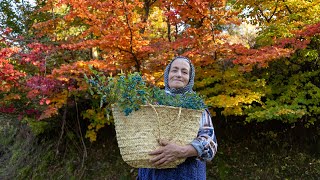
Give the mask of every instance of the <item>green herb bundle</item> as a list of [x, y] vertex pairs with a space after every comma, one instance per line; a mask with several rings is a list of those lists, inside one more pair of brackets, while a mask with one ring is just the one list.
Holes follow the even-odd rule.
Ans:
[[121, 74], [119, 76], [111, 77], [107, 77], [102, 73], [92, 70], [93, 74], [90, 78], [85, 75], [85, 79], [90, 86], [89, 89], [91, 95], [97, 94], [100, 98], [100, 107], [106, 107], [107, 113], [111, 112], [111, 105], [114, 104], [118, 106], [124, 113], [125, 115], [129, 115], [133, 111], [139, 110], [141, 105], [153, 104], [154, 105], [162, 105], [194, 109], [200, 110], [206, 108], [200, 96], [194, 92], [186, 93], [182, 95], [169, 95], [163, 90], [157, 87], [148, 86], [139, 73], [131, 73], [127, 75]]

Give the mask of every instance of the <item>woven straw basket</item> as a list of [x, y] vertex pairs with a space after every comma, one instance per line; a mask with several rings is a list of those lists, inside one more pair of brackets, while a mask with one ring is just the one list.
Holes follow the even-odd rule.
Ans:
[[125, 116], [116, 106], [113, 106], [113, 113], [118, 144], [123, 160], [131, 166], [137, 168], [173, 168], [185, 161], [185, 159], [181, 159], [161, 167], [154, 167], [148, 160], [153, 157], [147, 154], [159, 147], [158, 139], [166, 139], [181, 145], [189, 144], [197, 135], [199, 128], [200, 119], [202, 114], [202, 110], [195, 110], [168, 106], [150, 105], [144, 105], [137, 111], [132, 112], [129, 116]]

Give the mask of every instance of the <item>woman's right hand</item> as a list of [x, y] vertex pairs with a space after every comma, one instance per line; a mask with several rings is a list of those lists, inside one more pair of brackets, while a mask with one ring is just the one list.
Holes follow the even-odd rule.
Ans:
[[155, 166], [162, 166], [174, 161], [180, 158], [184, 158], [193, 156], [197, 156], [197, 152], [193, 146], [191, 145], [181, 146], [166, 140], [162, 140], [159, 140], [159, 144], [162, 146], [157, 149], [149, 153], [149, 155], [153, 155], [154, 157], [150, 159], [150, 162]]

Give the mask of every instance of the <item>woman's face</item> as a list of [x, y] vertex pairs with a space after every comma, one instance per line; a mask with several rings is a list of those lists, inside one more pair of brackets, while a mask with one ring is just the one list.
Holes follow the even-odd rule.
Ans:
[[189, 83], [190, 75], [190, 64], [180, 57], [172, 62], [169, 72], [169, 77], [168, 75], [169, 80], [168, 84], [170, 88], [172, 88], [176, 89], [185, 87]]

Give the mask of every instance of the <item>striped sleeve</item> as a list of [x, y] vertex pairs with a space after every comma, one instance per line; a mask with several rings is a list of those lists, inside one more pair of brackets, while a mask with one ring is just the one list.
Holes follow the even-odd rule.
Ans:
[[191, 144], [197, 151], [198, 153], [198, 158], [202, 160], [209, 161], [211, 161], [215, 155], [217, 151], [217, 142], [215, 134], [214, 129], [209, 111], [207, 109], [202, 113], [202, 117], [200, 123], [200, 127], [199, 129], [197, 138], [192, 141]]

